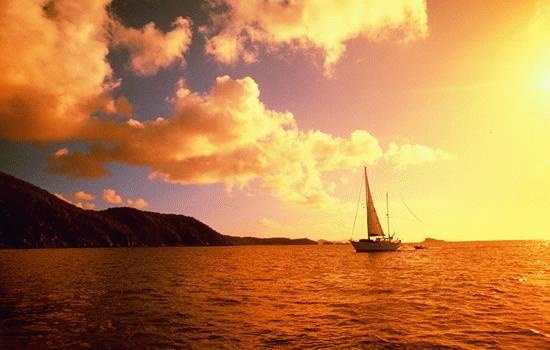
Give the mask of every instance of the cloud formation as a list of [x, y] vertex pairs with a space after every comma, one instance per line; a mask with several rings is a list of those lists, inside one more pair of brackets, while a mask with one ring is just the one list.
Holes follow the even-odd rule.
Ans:
[[128, 28], [118, 23], [113, 24], [113, 46], [125, 47], [128, 51], [130, 56], [130, 66], [135, 73], [144, 76], [148, 76], [156, 74], [159, 69], [167, 67], [177, 62], [184, 63], [184, 54], [188, 49], [192, 39], [191, 20], [179, 16], [172, 24], [172, 31], [165, 33], [156, 28], [154, 23], [150, 22], [140, 29]]
[[183, 55], [189, 46], [191, 38], [190, 20], [179, 17], [174, 21], [171, 32], [161, 33], [152, 22], [140, 29], [126, 28], [111, 17], [107, 10], [110, 0], [84, 0], [75, 2], [68, 0], [37, 1], [33, 0], [6, 0], [0, 7], [2, 26], [0, 33], [0, 47], [5, 54], [0, 55], [0, 67], [4, 67], [0, 76], [0, 137], [17, 141], [58, 141], [88, 138], [90, 125], [98, 122], [94, 115], [99, 113], [128, 117], [132, 116], [132, 106], [125, 97], [112, 98], [112, 91], [121, 84], [121, 79], [115, 79], [107, 57], [109, 46], [122, 46], [128, 48], [131, 61], [130, 65], [135, 72], [141, 75], [150, 75], [176, 62], [183, 62]]
[[[148, 120], [133, 119], [130, 101], [122, 97], [113, 99], [112, 92], [121, 82], [114, 78], [107, 57], [110, 45], [119, 45], [129, 48], [132, 68], [139, 74], [147, 75], [182, 59], [191, 39], [190, 22], [182, 18], [176, 19], [169, 33], [161, 33], [152, 22], [140, 29], [127, 29], [110, 17], [106, 9], [107, 1], [80, 1], [58, 0], [46, 2], [27, 0], [9, 0], [0, 6], [3, 29], [0, 33], [0, 47], [11, 54], [0, 55], [0, 67], [10, 67], [0, 75], [0, 137], [20, 141], [81, 141], [89, 148], [75, 151], [63, 147], [49, 156], [49, 171], [74, 178], [95, 178], [108, 174], [107, 164], [120, 163], [148, 167], [152, 177], [175, 183], [192, 184], [225, 183], [228, 188], [248, 186], [260, 191], [266, 191], [283, 200], [300, 203], [320, 203], [330, 198], [331, 186], [324, 184], [323, 173], [370, 164], [381, 158], [383, 153], [377, 139], [365, 130], [355, 130], [347, 137], [339, 137], [317, 130], [304, 131], [299, 129], [292, 113], [268, 109], [260, 99], [260, 89], [252, 78], [233, 79], [228, 76], [218, 77], [209, 92], [201, 94], [190, 91], [181, 80], [172, 99], [172, 111], [166, 116]], [[425, 35], [424, 1], [403, 0], [391, 2], [326, 2], [316, 7], [309, 1], [298, 4], [282, 5], [269, 2], [230, 2], [231, 10], [215, 20], [222, 30], [208, 37], [210, 43], [236, 34], [235, 40], [240, 40], [235, 25], [242, 25], [246, 45], [237, 49], [239, 58], [254, 59], [247, 44], [286, 45], [321, 48], [326, 53], [326, 62], [329, 66], [341, 56], [346, 40], [362, 35], [371, 39], [384, 38], [396, 31], [409, 38]], [[102, 198], [113, 205], [125, 203], [115, 190], [107, 189]], [[98, 117], [97, 113], [116, 114], [121, 118]], [[252, 24], [252, 13], [258, 10], [257, 26]], [[147, 203], [137, 198], [130, 205], [141, 206]], [[339, 18], [348, 18], [344, 27]]]
[[88, 202], [77, 202], [75, 205], [80, 208], [83, 209], [90, 210], [94, 210], [96, 209], [96, 205], [94, 203]]
[[[145, 121], [130, 120], [126, 123], [107, 122], [90, 127], [89, 137], [94, 139], [88, 152], [55, 152], [50, 158], [50, 170], [72, 177], [97, 177], [107, 173], [106, 165], [114, 162], [145, 166], [151, 170], [151, 179], [160, 178], [168, 182], [187, 184], [198, 184], [225, 183], [229, 188], [249, 186], [257, 190], [268, 192], [285, 201], [314, 204], [323, 202], [330, 198], [331, 186], [323, 183], [323, 173], [340, 169], [354, 168], [366, 164], [372, 164], [383, 156], [383, 152], [376, 138], [364, 130], [354, 130], [348, 138], [338, 137], [319, 131], [303, 131], [299, 129], [291, 113], [269, 110], [261, 101], [259, 88], [252, 78], [232, 79], [227, 76], [218, 77], [209, 94], [200, 95], [187, 89], [183, 81], [179, 82], [173, 100], [173, 112], [168, 117]], [[450, 158], [445, 152], [420, 145], [402, 145], [392, 144], [384, 156], [399, 167]]]
[[[73, 194], [66, 196], [62, 194], [58, 193], [54, 193], [55, 196], [64, 201], [71, 204], [83, 209], [93, 210], [97, 209], [95, 203], [94, 204], [95, 197], [94, 195], [83, 191], [78, 191]], [[142, 198], [131, 199], [129, 198], [125, 200], [113, 189], [104, 189], [102, 193], [102, 199], [106, 202], [112, 204], [117, 204], [119, 205], [125, 203], [130, 207], [142, 209], [148, 206], [148, 202]]]
[[452, 160], [456, 157], [440, 149], [433, 149], [423, 145], [415, 144], [404, 144], [400, 146], [392, 142], [389, 146], [388, 150], [385, 152], [384, 157], [389, 161], [397, 168], [403, 168], [407, 166], [434, 162], [444, 160]]
[[325, 72], [329, 76], [333, 66], [345, 52], [347, 40], [362, 37], [374, 41], [397, 39], [405, 42], [426, 37], [428, 32], [426, 0], [356, 0], [334, 1], [302, 0], [302, 1], [224, 0], [215, 2], [211, 16], [213, 28], [201, 28], [206, 35], [205, 51], [221, 63], [232, 64], [238, 61], [251, 62], [257, 60], [260, 49], [265, 48], [271, 51], [284, 47], [295, 49], [319, 49], [323, 52]]
[[74, 198], [78, 200], [88, 201], [92, 201], [95, 200], [95, 196], [91, 194], [87, 193], [83, 191], [79, 191], [75, 193], [74, 194]]
[[102, 199], [106, 202], [112, 204], [122, 204], [123, 202], [122, 197], [116, 193], [117, 192], [113, 189], [104, 189], [102, 195]]
[[382, 156], [382, 151], [376, 138], [362, 130], [356, 130], [346, 139], [318, 131], [299, 131], [292, 113], [269, 110], [259, 99], [260, 91], [254, 80], [248, 77], [234, 80], [227, 76], [218, 77], [209, 94], [201, 95], [189, 91], [183, 82], [179, 83], [173, 101], [173, 113], [169, 116], [141, 122], [124, 123], [106, 122], [90, 126], [89, 138], [95, 137], [88, 152], [56, 152], [50, 158], [50, 169], [54, 172], [74, 177], [96, 177], [107, 173], [105, 164], [117, 162], [150, 167], [152, 178], [160, 178], [169, 182], [189, 184], [206, 184], [224, 182], [228, 187], [249, 185], [259, 190], [270, 192], [283, 200], [304, 203], [317, 203], [328, 198], [322, 179], [322, 172], [372, 163]]
[[134, 200], [130, 199], [127, 199], [127, 202], [128, 206], [138, 209], [142, 209], [148, 206], [148, 203], [142, 198], [138, 198]]
[[112, 81], [112, 71], [106, 60], [108, 36], [107, 25], [109, 18], [105, 8], [108, 1], [85, 0], [81, 1], [60, 0], [47, 2], [30, 0], [6, 0], [0, 7], [0, 17], [2, 21], [2, 29], [0, 33], [0, 47], [4, 54], [0, 55], [0, 67], [4, 67], [0, 76], [0, 137], [21, 141], [37, 140], [42, 141], [70, 139], [73, 135], [77, 134], [92, 112], [103, 109], [109, 100], [108, 91]]
[[73, 194], [68, 196], [64, 196], [63, 194], [57, 193], [53, 193], [56, 197], [66, 202], [74, 205], [82, 209], [94, 210], [97, 208], [93, 202], [96, 197], [91, 194], [82, 191], [78, 191]]

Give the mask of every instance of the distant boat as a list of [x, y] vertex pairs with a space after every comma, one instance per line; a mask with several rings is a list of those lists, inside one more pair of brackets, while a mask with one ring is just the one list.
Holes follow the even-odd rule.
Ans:
[[350, 241], [357, 252], [368, 252], [391, 251], [399, 250], [401, 244], [401, 240], [393, 239], [393, 235], [389, 234], [390, 230], [389, 215], [388, 196], [386, 192], [386, 199], [388, 235], [385, 235], [376, 212], [369, 186], [366, 167], [364, 168], [365, 184], [366, 209], [367, 225], [367, 239], [360, 239], [356, 241], [352, 240]]
[[414, 248], [418, 250], [421, 249], [425, 249], [429, 248], [427, 246], [419, 245], [414, 245]]

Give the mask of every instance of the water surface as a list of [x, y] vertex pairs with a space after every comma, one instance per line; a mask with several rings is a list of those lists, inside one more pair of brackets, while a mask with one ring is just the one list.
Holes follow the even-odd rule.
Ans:
[[547, 242], [477, 242], [448, 244], [440, 248], [381, 253], [356, 254], [350, 245], [300, 246], [249, 246], [245, 247], [0, 250], [0, 348], [142, 348], [237, 349], [260, 348], [452, 349], [550, 349], [550, 247]]

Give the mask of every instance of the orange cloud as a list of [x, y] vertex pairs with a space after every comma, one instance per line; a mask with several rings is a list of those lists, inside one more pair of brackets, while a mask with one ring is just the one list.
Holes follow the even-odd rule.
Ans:
[[[319, 131], [299, 131], [292, 113], [269, 110], [259, 99], [260, 91], [254, 80], [248, 77], [235, 80], [227, 76], [218, 77], [209, 94], [201, 95], [191, 92], [180, 80], [173, 100], [173, 111], [170, 116], [146, 121], [131, 120], [126, 123], [106, 121], [89, 124], [87, 138], [92, 144], [87, 152], [56, 151], [49, 159], [50, 168], [53, 172], [77, 178], [102, 176], [107, 173], [105, 165], [116, 162], [149, 167], [152, 178], [159, 178], [172, 183], [195, 184], [225, 183], [228, 188], [249, 186], [261, 191], [268, 192], [285, 201], [300, 203], [317, 204], [330, 200], [330, 185], [323, 183], [322, 174], [333, 170], [355, 168], [365, 164], [372, 164], [384, 155], [377, 139], [365, 130], [355, 130], [348, 138], [338, 137]], [[392, 144], [384, 156], [400, 166], [434, 161], [451, 157], [440, 150], [433, 150], [425, 146]]]
[[[94, 157], [89, 157], [88, 154], [78, 151], [71, 154], [70, 155], [68, 150], [65, 148], [55, 152], [48, 157], [48, 171], [54, 173], [61, 174], [73, 178], [95, 178], [111, 174], [104, 166], [104, 162], [109, 160], [108, 158]], [[92, 145], [91, 148], [92, 152], [100, 152], [95, 150], [100, 146]]]
[[107, 58], [111, 42], [129, 48], [132, 67], [140, 74], [152, 74], [157, 70], [181, 59], [189, 44], [191, 36], [189, 20], [178, 18], [173, 25], [174, 30], [166, 34], [159, 32], [151, 22], [141, 30], [126, 28], [111, 18], [107, 10], [110, 0], [88, 0], [78, 1], [60, 0], [45, 2], [29, 0], [9, 0], [0, 6], [0, 17], [2, 21], [2, 30], [0, 34], [0, 49], [11, 54], [0, 55], [0, 67], [7, 67], [0, 76], [0, 137], [17, 141], [56, 141], [91, 138], [90, 127], [102, 123], [93, 117], [96, 112], [131, 117], [133, 111], [130, 102], [123, 96], [113, 99], [110, 93], [120, 85], [120, 79], [114, 79]]
[[62, 148], [56, 151], [52, 154], [52, 157], [62, 157], [68, 155], [69, 152], [67, 148]]
[[[45, 141], [78, 140], [88, 143], [89, 150], [71, 152], [64, 147], [49, 156], [49, 171], [75, 178], [93, 178], [108, 174], [107, 164], [116, 162], [148, 167], [152, 178], [158, 177], [170, 182], [193, 184], [225, 183], [228, 188], [248, 186], [271, 193], [282, 200], [301, 203], [320, 203], [330, 198], [330, 186], [323, 184], [322, 173], [373, 163], [383, 155], [377, 139], [365, 131], [356, 130], [348, 137], [338, 137], [319, 131], [301, 131], [290, 112], [269, 110], [260, 99], [260, 90], [253, 78], [233, 79], [227, 76], [218, 77], [209, 93], [200, 94], [190, 91], [181, 80], [172, 99], [173, 111], [166, 117], [143, 121], [132, 118], [126, 121], [94, 118], [93, 113], [100, 112], [131, 116], [131, 104], [124, 98], [113, 99], [110, 92], [121, 83], [114, 78], [106, 58], [110, 44], [128, 47], [132, 67], [138, 74], [147, 75], [182, 59], [191, 39], [190, 22], [180, 17], [173, 24], [172, 31], [162, 34], [151, 22], [141, 29], [128, 29], [110, 18], [106, 8], [109, 1], [78, 1], [60, 0], [43, 3], [29, 0], [8, 1], [0, 7], [3, 29], [0, 33], [0, 47], [10, 55], [0, 55], [0, 66], [11, 68], [0, 75], [0, 137], [21, 141]], [[405, 30], [402, 36], [412, 38], [425, 35], [425, 5], [423, 1], [403, 0], [390, 3], [362, 2], [311, 3], [283, 5], [263, 2], [230, 2], [231, 10], [214, 21], [221, 26], [221, 32], [208, 38], [210, 44], [225, 35], [243, 43], [240, 33], [248, 37], [246, 45], [237, 48], [238, 57], [247, 60], [255, 59], [247, 44], [286, 45], [321, 48], [326, 54], [325, 63], [330, 66], [341, 56], [346, 40], [362, 35], [372, 39], [386, 37], [389, 32]], [[110, 188], [101, 198], [112, 204], [120, 204], [124, 201]], [[257, 15], [258, 26], [251, 25], [252, 18]], [[235, 32], [237, 24], [242, 26], [242, 31]], [[134, 205], [145, 204], [135, 199]]]
[[166, 33], [164, 33], [157, 29], [153, 22], [149, 22], [142, 29], [127, 28], [116, 22], [113, 27], [113, 45], [127, 48], [130, 56], [130, 66], [135, 73], [145, 76], [156, 74], [159, 69], [167, 67], [177, 62], [183, 62], [184, 53], [188, 50], [192, 36], [190, 20], [179, 16], [172, 24], [172, 30]]
[[77, 202], [75, 205], [80, 208], [82, 209], [91, 210], [95, 210], [96, 208], [95, 204], [93, 203], [87, 202], [81, 203], [83, 202]]
[[375, 137], [365, 131], [355, 130], [349, 138], [341, 138], [318, 131], [300, 132], [291, 113], [268, 110], [259, 98], [260, 92], [256, 83], [249, 77], [236, 80], [225, 76], [217, 78], [209, 94], [201, 95], [191, 92], [180, 81], [173, 99], [174, 109], [170, 116], [149, 121], [124, 123], [104, 122], [90, 125], [88, 137], [92, 144], [88, 153], [78, 152], [50, 156], [50, 170], [73, 177], [96, 177], [106, 173], [105, 165], [112, 162], [119, 162], [150, 167], [152, 178], [159, 177], [166, 181], [190, 184], [204, 184], [222, 182], [229, 187], [250, 185], [259, 190], [270, 192], [283, 200], [302, 203], [320, 203], [329, 197], [321, 178], [323, 172], [344, 168], [355, 167], [365, 163], [372, 163], [382, 156], [382, 151]]
[[330, 75], [333, 66], [346, 50], [346, 41], [359, 37], [363, 37], [374, 41], [396, 38], [403, 41], [411, 41], [428, 35], [426, 0], [368, 0], [322, 1], [310, 0], [285, 2], [256, 0], [252, 1], [225, 0], [216, 2], [211, 16], [213, 28], [200, 28], [206, 36], [205, 51], [222, 63], [231, 64], [241, 60], [248, 62], [255, 61], [262, 46], [270, 50], [275, 50], [281, 47], [288, 47], [306, 49], [312, 48], [321, 49], [324, 54], [325, 74]]
[[108, 101], [104, 109], [105, 112], [109, 114], [118, 115], [124, 117], [131, 117], [133, 113], [133, 108], [131, 104], [126, 97], [122, 96], [115, 99], [117, 100], [112, 100]]
[[400, 146], [392, 142], [389, 146], [389, 148], [384, 155], [384, 157], [398, 168], [402, 168], [410, 165], [414, 165], [426, 163], [431, 163], [442, 160], [452, 160], [456, 157], [440, 149], [433, 149], [423, 145], [415, 144], [404, 144]]
[[109, 100], [108, 93], [112, 72], [105, 58], [108, 51], [108, 38], [107, 25], [110, 19], [105, 8], [108, 1], [85, 0], [76, 2], [67, 0], [52, 1], [48, 2], [28, 0], [6, 0], [0, 7], [0, 18], [2, 18], [2, 30], [0, 34], [0, 48], [4, 54], [0, 56], [0, 66], [5, 68], [0, 76], [0, 137], [21, 141], [34, 140], [44, 141], [69, 139], [79, 132], [92, 112], [103, 109]]
[[74, 193], [73, 197], [77, 200], [88, 201], [92, 202], [91, 201], [95, 200], [95, 196], [92, 196], [94, 195], [81, 191], [77, 191], [79, 192]]
[[59, 193], [54, 193], [55, 196], [62, 200], [66, 202], [74, 205], [82, 209], [95, 210], [96, 206], [92, 201], [96, 198], [94, 196], [88, 193], [81, 191], [77, 191], [72, 196], [66, 197]]
[[102, 199], [106, 202], [112, 204], [121, 204], [124, 202], [123, 201], [120, 195], [118, 195], [114, 189], [104, 189], [103, 193], [102, 194]]
[[134, 200], [131, 199], [127, 199], [127, 204], [131, 207], [138, 209], [142, 209], [148, 206], [148, 203], [142, 198], [138, 198]]

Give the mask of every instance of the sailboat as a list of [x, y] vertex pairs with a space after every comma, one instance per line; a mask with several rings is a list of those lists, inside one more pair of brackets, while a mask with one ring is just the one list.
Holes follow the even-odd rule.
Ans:
[[400, 249], [401, 241], [393, 238], [390, 234], [389, 211], [388, 196], [386, 192], [386, 204], [387, 214], [386, 212], [388, 230], [388, 234], [385, 235], [379, 220], [374, 204], [369, 186], [366, 167], [364, 167], [366, 206], [367, 228], [367, 239], [360, 239], [356, 241], [352, 240], [350, 241], [357, 252], [367, 252], [394, 251]]

